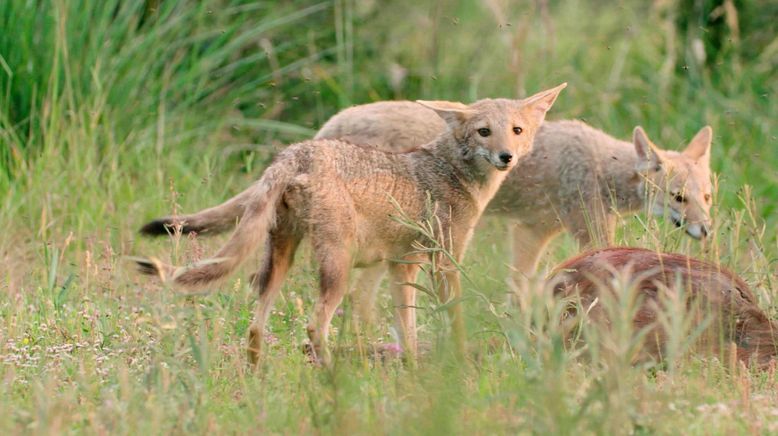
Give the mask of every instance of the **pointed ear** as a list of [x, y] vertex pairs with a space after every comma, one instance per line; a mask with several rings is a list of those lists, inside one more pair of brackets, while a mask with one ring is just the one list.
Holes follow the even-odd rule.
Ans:
[[662, 163], [657, 148], [649, 139], [642, 127], [636, 126], [633, 132], [633, 143], [638, 157], [637, 170], [641, 172], [658, 170]]
[[710, 151], [712, 139], [712, 129], [710, 126], [706, 126], [700, 130], [691, 141], [682, 153], [695, 161], [708, 165], [710, 160]]
[[548, 110], [551, 108], [559, 94], [567, 85], [567, 83], [562, 83], [556, 87], [543, 91], [520, 101], [520, 105], [533, 116], [534, 116], [538, 124], [542, 123]]
[[452, 127], [460, 125], [468, 119], [474, 112], [466, 105], [458, 102], [442, 101], [432, 101], [416, 100], [416, 102], [436, 112], [448, 125]]

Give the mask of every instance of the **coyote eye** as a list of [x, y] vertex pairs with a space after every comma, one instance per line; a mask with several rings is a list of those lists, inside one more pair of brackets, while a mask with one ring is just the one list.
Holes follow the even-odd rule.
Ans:
[[710, 203], [711, 199], [711, 194], [705, 194], [704, 196], [704, 200], [708, 203]]
[[684, 203], [686, 202], [686, 198], [680, 193], [679, 192], [675, 192], [671, 194], [673, 196], [675, 201], [680, 203]]
[[483, 137], [487, 137], [490, 136], [491, 132], [489, 128], [479, 128], [477, 131], [479, 135]]
[[523, 132], [523, 129], [520, 127], [513, 127], [513, 130], [514, 134], [519, 135]]

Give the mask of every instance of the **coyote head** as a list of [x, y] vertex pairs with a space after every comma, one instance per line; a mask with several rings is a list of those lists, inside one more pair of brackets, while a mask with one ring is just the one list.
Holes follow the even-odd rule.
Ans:
[[710, 230], [711, 221], [709, 212], [712, 202], [712, 190], [710, 164], [710, 149], [712, 137], [712, 128], [707, 126], [700, 130], [684, 150], [679, 152], [660, 149], [649, 140], [644, 130], [640, 126], [634, 129], [633, 140], [638, 156], [637, 171], [641, 177], [640, 190], [648, 196], [650, 209], [654, 214], [663, 216], [666, 212], [677, 227], [685, 226], [686, 233], [696, 239], [705, 238]]
[[497, 99], [484, 99], [469, 105], [444, 101], [417, 101], [421, 104], [435, 111], [447, 124], [455, 139], [464, 160], [473, 161], [478, 165], [492, 167], [503, 171], [511, 169], [518, 160], [530, 153], [535, 133], [544, 120], [546, 114], [566, 84], [562, 84], [554, 88], [541, 92], [523, 100]]

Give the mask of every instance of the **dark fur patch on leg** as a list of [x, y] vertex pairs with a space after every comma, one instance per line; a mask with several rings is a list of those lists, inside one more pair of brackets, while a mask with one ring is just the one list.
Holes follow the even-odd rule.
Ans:
[[266, 242], [267, 251], [262, 266], [258, 272], [251, 275], [250, 280], [251, 286], [258, 290], [260, 295], [267, 291], [267, 287], [273, 270], [273, 259], [274, 249], [270, 237]]

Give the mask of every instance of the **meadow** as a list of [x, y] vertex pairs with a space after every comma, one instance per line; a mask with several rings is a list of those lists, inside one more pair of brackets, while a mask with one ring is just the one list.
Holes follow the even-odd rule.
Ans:
[[[778, 432], [778, 380], [775, 369], [756, 371], [728, 362], [727, 356], [702, 356], [686, 352], [695, 327], [683, 318], [682, 306], [671, 314], [673, 351], [662, 365], [634, 365], [630, 358], [639, 344], [629, 322], [632, 306], [615, 307], [614, 328], [583, 351], [568, 347], [554, 318], [563, 306], [537, 285], [515, 290], [507, 285], [509, 255], [505, 221], [485, 218], [462, 266], [470, 354], [460, 360], [447, 345], [447, 320], [439, 302], [422, 292], [419, 302], [420, 338], [426, 350], [416, 366], [373, 354], [371, 344], [392, 342], [390, 298], [382, 293], [378, 326], [365, 332], [352, 322], [349, 302], [334, 322], [335, 361], [331, 369], [313, 366], [304, 354], [305, 325], [316, 291], [315, 266], [303, 249], [271, 317], [269, 353], [256, 375], [248, 370], [244, 346], [255, 297], [246, 281], [260, 260], [259, 252], [241, 271], [206, 295], [183, 297], [136, 273], [126, 256], [145, 254], [184, 263], [212, 254], [224, 238], [142, 238], [135, 232], [149, 218], [215, 205], [245, 188], [284, 145], [312, 136], [327, 118], [348, 105], [386, 99], [447, 99], [467, 102], [486, 97], [518, 97], [568, 81], [549, 119], [578, 118], [624, 140], [640, 124], [660, 147], [677, 150], [705, 124], [713, 126], [714, 230], [704, 244], [693, 240], [666, 220], [643, 214], [624, 216], [617, 243], [689, 254], [726, 265], [747, 280], [770, 316], [778, 316], [778, 76], [778, 6], [769, 1], [740, 2], [547, 0], [334, 1], [168, 0], [125, 1], [115, 0], [0, 1], [0, 408], [0, 433], [177, 434], [185, 433], [464, 434], [525, 433], [560, 434], [722, 434]], [[579, 250], [571, 237], [558, 237], [541, 263], [544, 272]], [[507, 295], [519, 292], [518, 304], [507, 305]]]

